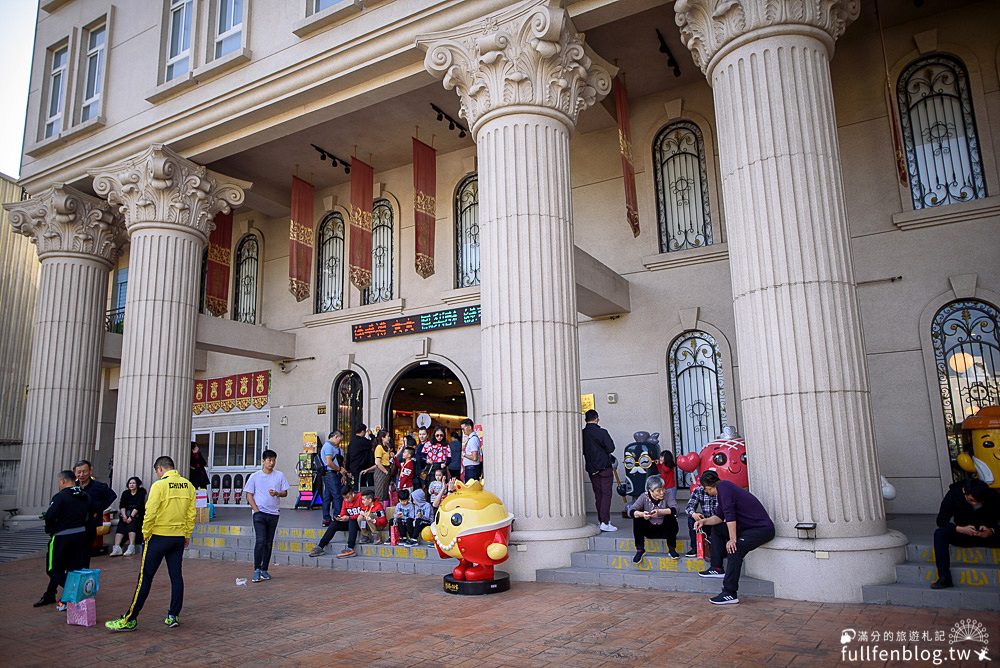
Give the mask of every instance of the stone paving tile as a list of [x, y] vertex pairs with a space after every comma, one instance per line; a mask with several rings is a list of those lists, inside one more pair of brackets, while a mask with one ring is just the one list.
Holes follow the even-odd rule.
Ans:
[[[161, 624], [170, 593], [165, 567], [159, 572], [136, 633], [115, 635], [98, 628], [71, 627], [52, 607], [36, 610], [30, 607], [45, 585], [41, 558], [0, 564], [0, 589], [4, 594], [0, 623], [7, 645], [3, 666], [49, 666], [65, 662], [67, 647], [73, 648], [73, 665], [199, 665], [274, 668], [278, 666], [318, 666], [474, 668], [570, 668], [714, 664], [718, 666], [823, 666], [840, 664], [840, 630], [846, 627], [883, 630], [948, 629], [960, 618], [975, 617], [1000, 638], [1000, 613], [811, 603], [755, 598], [725, 609], [708, 605], [704, 595], [543, 583], [517, 583], [509, 593], [488, 597], [453, 597], [441, 591], [439, 577], [341, 571], [292, 566], [273, 567], [271, 582], [236, 587], [235, 578], [249, 576], [247, 564], [204, 560], [185, 561], [186, 594], [181, 628], [169, 630]], [[122, 612], [131, 596], [139, 566], [136, 560], [100, 558], [92, 566], [103, 569], [97, 605], [99, 623]], [[990, 655], [1000, 655], [1000, 645], [994, 644]]]

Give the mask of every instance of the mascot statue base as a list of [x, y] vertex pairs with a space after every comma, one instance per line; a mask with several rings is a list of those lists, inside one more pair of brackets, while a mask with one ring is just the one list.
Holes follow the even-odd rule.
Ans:
[[474, 595], [498, 593], [510, 589], [510, 579], [507, 573], [494, 571], [494, 566], [508, 559], [508, 544], [513, 517], [498, 497], [483, 488], [481, 481], [473, 480], [466, 483], [458, 483], [454, 492], [445, 497], [436, 515], [435, 523], [423, 529], [422, 538], [427, 542], [433, 541], [441, 558], [453, 557], [460, 561], [452, 573], [444, 578], [443, 590], [453, 594]]

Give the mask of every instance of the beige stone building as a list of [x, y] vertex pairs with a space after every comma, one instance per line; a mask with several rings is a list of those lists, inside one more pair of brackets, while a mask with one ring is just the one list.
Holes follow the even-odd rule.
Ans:
[[[753, 575], [774, 581], [778, 597], [859, 601], [862, 584], [892, 581], [906, 538], [886, 528], [886, 513], [932, 513], [952, 480], [961, 419], [1000, 398], [998, 382], [1000, 61], [1000, 6], [984, 1], [611, 0], [295, 0], [41, 0], [20, 181], [32, 199], [9, 208], [12, 226], [35, 239], [42, 266], [18, 494], [21, 512], [35, 512], [48, 500], [50, 472], [84, 454], [113, 467], [115, 488], [166, 452], [186, 463], [189, 440], [204, 446], [221, 505], [241, 503], [239, 487], [265, 445], [290, 472], [306, 431], [325, 432], [356, 419], [404, 432], [421, 412], [450, 427], [469, 414], [485, 431], [488, 483], [515, 514], [511, 573], [532, 580], [537, 569], [565, 565], [598, 529], [585, 519], [593, 504], [580, 456], [580, 395], [590, 395], [621, 450], [637, 429], [655, 432], [678, 454], [696, 451], [729, 423], [746, 435], [752, 489], [772, 512], [778, 536], [748, 562]], [[373, 166], [372, 287], [358, 290], [350, 276], [352, 157]], [[432, 275], [417, 244], [412, 144], [412, 136], [437, 149]], [[640, 234], [633, 236], [627, 214], [621, 147], [634, 164]], [[312, 219], [292, 221], [292, 176], [312, 184]], [[621, 142], [612, 81], [626, 82], [631, 145]], [[216, 215], [233, 208], [232, 239], [209, 243]], [[882, 502], [879, 474], [896, 486], [896, 499]], [[309, 252], [305, 270], [289, 229]]]

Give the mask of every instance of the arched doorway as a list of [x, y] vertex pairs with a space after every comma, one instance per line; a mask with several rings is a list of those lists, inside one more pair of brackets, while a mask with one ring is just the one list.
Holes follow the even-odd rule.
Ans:
[[449, 432], [459, 429], [459, 422], [468, 416], [466, 392], [460, 379], [448, 367], [436, 362], [426, 361], [412, 365], [403, 371], [387, 392], [385, 423], [391, 431], [396, 442], [408, 433], [417, 429], [417, 416], [423, 413], [430, 415], [432, 424], [444, 426]]

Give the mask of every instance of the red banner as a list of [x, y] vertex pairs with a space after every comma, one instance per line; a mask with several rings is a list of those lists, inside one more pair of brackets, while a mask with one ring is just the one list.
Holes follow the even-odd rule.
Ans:
[[205, 306], [212, 315], [221, 317], [228, 311], [229, 283], [231, 259], [233, 217], [231, 213], [217, 213], [214, 219], [215, 228], [210, 236], [208, 249]]
[[619, 146], [622, 160], [625, 194], [627, 220], [631, 228], [634, 237], [638, 237], [640, 232], [634, 167], [632, 150], [627, 91], [623, 80], [619, 77], [615, 77], [613, 84], [618, 130]]
[[350, 280], [360, 290], [371, 286], [372, 261], [372, 220], [374, 176], [372, 167], [356, 158], [352, 158], [351, 167], [350, 264]]
[[415, 265], [416, 273], [425, 279], [434, 274], [434, 254], [436, 215], [436, 150], [413, 137], [413, 166], [415, 233]]
[[269, 371], [264, 370], [215, 378], [194, 381], [194, 397], [192, 411], [196, 416], [205, 413], [228, 412], [235, 408], [247, 410], [251, 405], [258, 409], [263, 408], [269, 401], [269, 385], [270, 375]]
[[291, 213], [289, 236], [289, 290], [298, 302], [308, 298], [312, 264], [314, 187], [307, 182], [292, 176]]

